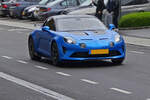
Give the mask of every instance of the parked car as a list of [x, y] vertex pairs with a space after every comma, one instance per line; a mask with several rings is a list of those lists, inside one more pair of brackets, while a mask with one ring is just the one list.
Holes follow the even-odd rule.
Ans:
[[10, 9], [9, 7], [10, 17], [16, 17], [22, 19], [22, 13], [25, 8], [29, 6], [38, 4], [41, 0], [16, 0], [16, 2], [14, 2], [18, 5], [16, 6], [11, 6]]
[[13, 5], [12, 4], [14, 0], [1, 0], [0, 3], [0, 14], [1, 16], [5, 16], [9, 15], [9, 7]]
[[38, 11], [38, 8], [37, 7], [41, 5], [46, 5], [46, 4], [54, 1], [56, 0], [42, 0], [37, 4], [39, 5], [33, 5], [28, 7], [23, 10], [22, 16], [29, 19], [34, 20], [36, 20], [35, 14], [34, 14], [37, 9]]
[[82, 3], [86, 1], [87, 0], [56, 0], [52, 3], [49, 3], [45, 6], [40, 6], [38, 11], [36, 11], [36, 12], [38, 19], [40, 19], [44, 20], [50, 16], [62, 14], [61, 13], [66, 9], [80, 6]]
[[[121, 9], [120, 16], [122, 16], [129, 13], [134, 12], [149, 11], [150, 11], [150, 4], [149, 0], [121, 0]], [[93, 5], [89, 5], [89, 6], [82, 8], [70, 11], [66, 11], [69, 12], [66, 14], [83, 14], [94, 15], [96, 12], [96, 7]], [[106, 2], [107, 2], [107, 0], [103, 0]]]
[[110, 26], [108, 30], [103, 23], [98, 19], [94, 16], [86, 15], [60, 15], [56, 16], [53, 16], [47, 19], [44, 23], [41, 29], [34, 30], [29, 36], [28, 43], [29, 50], [29, 54], [32, 60], [40, 60], [42, 56], [51, 59], [54, 65], [58, 65], [61, 62], [65, 60], [73, 61], [98, 60], [111, 59], [111, 61], [115, 64], [120, 64], [124, 61], [125, 57], [125, 44], [122, 36], [114, 30], [114, 25], [110, 24]]

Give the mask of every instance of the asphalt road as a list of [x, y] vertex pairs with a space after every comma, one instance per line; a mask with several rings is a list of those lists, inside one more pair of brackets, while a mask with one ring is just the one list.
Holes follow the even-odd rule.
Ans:
[[127, 56], [125, 61], [123, 65], [117, 66], [108, 61], [93, 62], [73, 63], [68, 63], [61, 66], [55, 66], [51, 65], [51, 62], [45, 59], [39, 62], [30, 60], [28, 53], [27, 42], [28, 34], [33, 30], [11, 27], [0, 25], [0, 100], [71, 100], [75, 99], [76, 100], [150, 100], [150, 64], [149, 66], [150, 58], [150, 47], [146, 47], [131, 45], [127, 44]]

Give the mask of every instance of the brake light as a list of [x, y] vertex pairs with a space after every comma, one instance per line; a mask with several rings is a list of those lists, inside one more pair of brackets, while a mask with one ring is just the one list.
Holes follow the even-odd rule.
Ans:
[[51, 9], [52, 8], [47, 8], [47, 11], [50, 11]]
[[48, 8], [44, 9], [40, 9], [41, 12], [46, 12], [51, 10], [51, 8]]
[[14, 3], [16, 4], [12, 4], [12, 6], [16, 6], [17, 7], [21, 5], [18, 3]]
[[8, 6], [4, 4], [5, 5], [2, 5], [3, 8], [7, 8]]
[[20, 6], [20, 4], [18, 3], [16, 3], [15, 6]]

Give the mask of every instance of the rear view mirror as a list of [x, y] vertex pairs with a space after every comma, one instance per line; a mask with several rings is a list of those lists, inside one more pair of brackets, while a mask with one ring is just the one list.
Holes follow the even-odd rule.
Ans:
[[44, 26], [43, 28], [42, 26], [42, 31], [50, 31], [50, 27], [48, 26]]

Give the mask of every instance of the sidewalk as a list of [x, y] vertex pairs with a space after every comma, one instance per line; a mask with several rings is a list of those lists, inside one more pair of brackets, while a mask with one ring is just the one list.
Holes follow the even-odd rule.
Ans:
[[127, 30], [120, 30], [120, 33], [123, 35], [133, 37], [141, 38], [150, 39], [150, 28], [144, 28], [146, 29], [141, 29]]
[[[139, 30], [121, 30], [121, 34], [123, 35], [126, 42], [126, 43], [135, 45], [144, 46], [149, 46], [150, 48], [150, 29], [141, 29]], [[9, 21], [3, 20], [5, 21], [1, 20], [0, 19], [0, 24], [3, 25], [11, 26], [16, 27], [22, 28], [33, 29], [31, 30], [35, 29], [40, 28], [40, 25], [33, 26], [35, 25], [33, 24], [25, 23], [17, 22]]]

